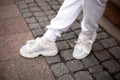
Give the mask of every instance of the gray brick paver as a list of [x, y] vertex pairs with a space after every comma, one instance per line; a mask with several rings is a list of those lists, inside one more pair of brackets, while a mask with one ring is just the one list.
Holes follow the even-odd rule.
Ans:
[[73, 61], [68, 61], [66, 64], [67, 66], [70, 70], [71, 71], [73, 72], [81, 70], [84, 68], [83, 63], [82, 65], [81, 61], [77, 60], [71, 60]]
[[60, 76], [64, 74], [69, 73], [69, 71], [65, 64], [63, 63], [57, 63], [59, 64], [55, 64], [51, 65], [51, 68], [54, 73], [56, 76]]
[[76, 73], [75, 72], [74, 76], [76, 80], [94, 80], [88, 71], [80, 71]]
[[93, 74], [93, 75], [95, 78], [95, 80], [114, 80], [110, 75], [108, 72], [104, 71], [105, 72], [101, 72]]

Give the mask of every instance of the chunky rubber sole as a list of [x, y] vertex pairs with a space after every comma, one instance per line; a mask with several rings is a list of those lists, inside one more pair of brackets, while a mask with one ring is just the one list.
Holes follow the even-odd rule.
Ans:
[[28, 53], [20, 51], [20, 55], [27, 58], [35, 58], [41, 55], [44, 56], [53, 56], [57, 55], [58, 51], [59, 50], [46, 51], [42, 50], [44, 51], [32, 52], [34, 53]]

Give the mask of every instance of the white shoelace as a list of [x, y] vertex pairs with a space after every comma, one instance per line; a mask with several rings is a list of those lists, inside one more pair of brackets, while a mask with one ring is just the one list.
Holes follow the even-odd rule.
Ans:
[[83, 39], [77, 39], [79, 40], [74, 42], [80, 46], [84, 47], [88, 50], [89, 50], [89, 46], [94, 42], [89, 38], [84, 38], [86, 39], [81, 40]]

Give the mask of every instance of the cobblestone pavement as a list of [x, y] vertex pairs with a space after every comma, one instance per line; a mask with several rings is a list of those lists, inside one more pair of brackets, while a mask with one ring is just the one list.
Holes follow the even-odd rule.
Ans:
[[[81, 29], [79, 24], [82, 18], [82, 14], [80, 14], [80, 15], [76, 21], [72, 24], [70, 29], [64, 33], [63, 33], [62, 37], [57, 39], [57, 43], [56, 41], [59, 50], [59, 54], [57, 56], [51, 57], [45, 57], [50, 69], [51, 69], [54, 76], [56, 80], [120, 80], [120, 46], [118, 42], [110, 35], [104, 30], [100, 27], [97, 32], [98, 34], [97, 38], [94, 44], [91, 52], [89, 56], [81, 60], [77, 60], [72, 57], [72, 53], [74, 45], [74, 41], [77, 40], [78, 35]], [[44, 26], [48, 25], [51, 19], [54, 18], [58, 11], [60, 7], [63, 2], [63, 0], [15, 0], [16, 3], [21, 13], [29, 27], [29, 28], [33, 34], [34, 38], [39, 37], [37, 36], [42, 36], [46, 30]]]

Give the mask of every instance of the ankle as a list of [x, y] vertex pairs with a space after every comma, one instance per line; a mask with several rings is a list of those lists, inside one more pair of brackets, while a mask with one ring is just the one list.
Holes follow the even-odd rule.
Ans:
[[41, 39], [41, 42], [45, 45], [49, 45], [54, 42], [49, 39], [43, 36]]

